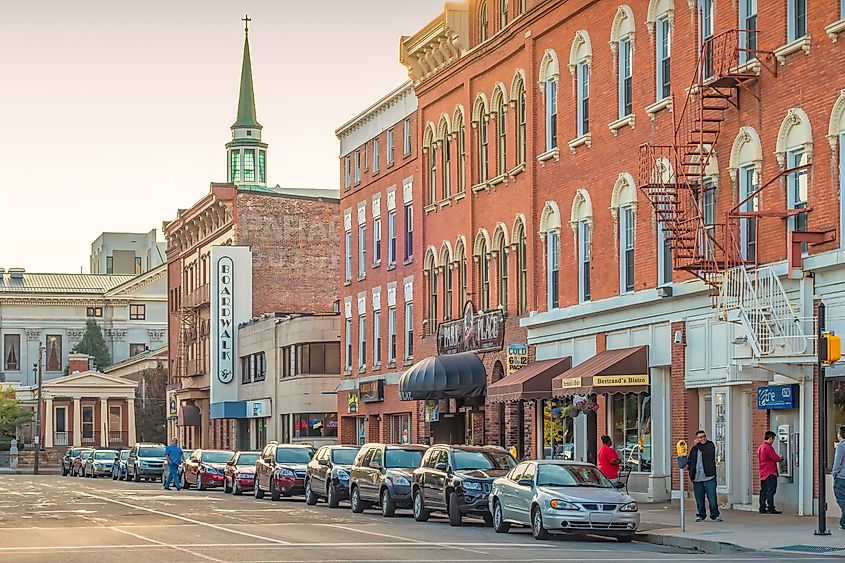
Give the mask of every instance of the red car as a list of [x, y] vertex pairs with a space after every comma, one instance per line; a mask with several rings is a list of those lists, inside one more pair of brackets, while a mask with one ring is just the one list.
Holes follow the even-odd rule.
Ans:
[[265, 492], [269, 492], [272, 500], [279, 500], [281, 496], [289, 497], [294, 494], [304, 494], [305, 488], [306, 466], [310, 461], [315, 450], [312, 446], [297, 444], [280, 444], [271, 441], [264, 449], [256, 462], [255, 468], [254, 491], [255, 498], [259, 499], [263, 498]]
[[181, 486], [187, 490], [192, 484], [200, 491], [210, 488], [223, 486], [225, 465], [233, 458], [234, 452], [223, 450], [206, 450], [196, 449], [183, 463], [183, 468]]
[[234, 456], [226, 465], [224, 471], [224, 481], [223, 485], [225, 493], [231, 493], [234, 495], [241, 495], [245, 490], [249, 491], [254, 489], [254, 484], [255, 464], [260, 455], [260, 452], [254, 451], [238, 451]]

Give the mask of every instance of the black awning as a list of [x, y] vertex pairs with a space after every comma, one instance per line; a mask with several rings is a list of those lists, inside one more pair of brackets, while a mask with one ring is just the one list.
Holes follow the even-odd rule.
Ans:
[[421, 360], [404, 372], [399, 381], [399, 391], [401, 400], [432, 400], [439, 399], [476, 397], [486, 395], [486, 373], [483, 363], [473, 351], [458, 354], [434, 356]]

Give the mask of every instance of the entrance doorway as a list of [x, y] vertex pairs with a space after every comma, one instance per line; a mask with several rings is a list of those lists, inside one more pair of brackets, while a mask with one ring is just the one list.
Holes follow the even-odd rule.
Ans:
[[438, 421], [430, 423], [431, 435], [431, 444], [464, 444], [466, 436], [465, 428], [466, 422], [466, 418], [463, 412], [441, 414]]

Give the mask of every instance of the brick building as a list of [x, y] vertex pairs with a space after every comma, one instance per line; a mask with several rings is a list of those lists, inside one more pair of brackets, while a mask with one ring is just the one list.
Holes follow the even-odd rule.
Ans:
[[[718, 486], [725, 503], [751, 506], [759, 486], [753, 453], [764, 429], [782, 429], [789, 448], [778, 502], [799, 514], [813, 512], [813, 466], [814, 452], [813, 296], [835, 308], [844, 303], [842, 255], [834, 233], [844, 225], [842, 208], [845, 81], [840, 71], [844, 10], [839, 1], [761, 3], [664, 0], [613, 2], [472, 0], [464, 4], [451, 3], [425, 28], [401, 40], [400, 58], [409, 71], [418, 101], [420, 176], [415, 184], [421, 253], [415, 274], [417, 359], [436, 354], [436, 326], [460, 314], [466, 297], [479, 309], [506, 311], [505, 345], [527, 341], [533, 363], [495, 385], [497, 361], [507, 366], [503, 352], [481, 354], [488, 380], [483, 441], [512, 445], [521, 432], [526, 454], [594, 459], [597, 436], [610, 434], [631, 473], [630, 489], [645, 499], [666, 499], [678, 486], [671, 445], [705, 427], [719, 450]], [[759, 388], [775, 391], [794, 385], [796, 404], [778, 410], [757, 403]], [[835, 368], [828, 384], [832, 418], [843, 419], [843, 386]], [[581, 401], [599, 412], [574, 416]], [[503, 414], [496, 413], [495, 398], [506, 400]], [[523, 428], [510, 432], [521, 411]], [[440, 410], [462, 409], [452, 400]], [[482, 405], [475, 403], [464, 412], [478, 412]]]
[[[216, 271], [211, 259], [212, 248], [222, 246], [242, 246], [251, 249], [251, 287], [237, 287], [235, 291], [250, 293], [251, 311], [243, 312], [246, 320], [267, 313], [331, 312], [337, 299], [338, 244], [339, 240], [336, 219], [338, 202], [336, 190], [294, 189], [268, 187], [266, 180], [266, 144], [261, 139], [262, 128], [256, 117], [248, 37], [245, 37], [237, 120], [232, 126], [232, 139], [227, 145], [228, 183], [212, 183], [209, 192], [191, 207], [179, 211], [176, 219], [166, 223], [163, 229], [167, 240], [169, 404], [168, 432], [181, 438], [186, 447], [234, 447], [236, 425], [231, 418], [216, 418], [209, 401], [210, 388], [218, 379], [211, 372], [212, 326], [217, 320], [217, 313], [212, 310], [213, 297], [210, 291]], [[238, 370], [241, 362], [234, 362], [233, 369]]]

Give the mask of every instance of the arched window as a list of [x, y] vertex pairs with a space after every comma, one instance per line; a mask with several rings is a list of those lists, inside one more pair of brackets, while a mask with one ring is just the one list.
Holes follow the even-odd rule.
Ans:
[[486, 100], [482, 95], [478, 95], [473, 113], [473, 120], [477, 134], [477, 163], [478, 161], [477, 172], [478, 184], [487, 183], [488, 177], [488, 110]]
[[488, 8], [486, 0], [482, 0], [479, 6], [479, 41], [482, 42], [486, 41], [488, 38]]
[[654, 34], [655, 44], [655, 62], [656, 92], [655, 101], [660, 101], [668, 98], [671, 92], [670, 88], [671, 82], [671, 49], [674, 9], [674, 0], [649, 0], [646, 19], [646, 24], [650, 34]]
[[[799, 108], [792, 108], [788, 112], [780, 127], [777, 139], [775, 154], [780, 168], [787, 171], [786, 179], [787, 189], [787, 202], [790, 209], [798, 210], [805, 209], [808, 203], [808, 184], [809, 180], [807, 167], [812, 161], [813, 149], [812, 134], [809, 119], [805, 112]], [[789, 217], [789, 231], [806, 231], [808, 226], [808, 213], [804, 212]]]
[[581, 30], [576, 33], [571, 49], [569, 68], [575, 80], [575, 87], [577, 104], [576, 111], [577, 120], [576, 127], [578, 137], [585, 136], [590, 132], [589, 117], [590, 78], [592, 53], [589, 35], [586, 30]]
[[525, 163], [526, 156], [527, 136], [526, 126], [527, 122], [527, 111], [526, 104], [524, 75], [521, 71], [517, 71], [514, 78], [511, 90], [511, 98], [515, 108], [516, 118], [516, 162], [517, 166]]
[[526, 6], [526, 0], [517, 0], [517, 8], [518, 14], [516, 15], [521, 15], [525, 12]]
[[459, 288], [459, 296], [460, 300], [459, 305], [459, 309], [463, 308], [467, 300], [467, 265], [466, 244], [463, 237], [460, 237], [457, 242], [455, 253]]
[[619, 263], [619, 293], [626, 293], [634, 290], [635, 257], [634, 246], [635, 241], [636, 213], [637, 202], [636, 197], [637, 189], [631, 174], [621, 173], [618, 178], [612, 192], [611, 209], [616, 225], [618, 235]]
[[557, 137], [557, 97], [559, 78], [559, 66], [557, 56], [554, 50], [547, 48], [541, 63], [539, 85], [540, 89], [544, 96], [545, 104], [545, 151], [547, 152], [552, 150], [558, 146]]
[[[838, 156], [839, 188], [840, 226], [840, 233], [845, 233], [845, 189], [845, 90], [843, 90], [835, 103], [831, 112], [828, 129], [828, 137], [832, 150], [833, 161]], [[845, 247], [845, 237], [839, 236], [840, 247]], [[843, 19], [845, 19], [845, 5], [843, 5], [842, 12]]]
[[559, 207], [555, 201], [548, 201], [545, 205], [541, 216], [540, 227], [540, 235], [545, 244], [546, 266], [546, 283], [547, 311], [559, 307], [559, 253], [561, 221]]
[[508, 22], [508, 0], [499, 0], [499, 28], [500, 30], [505, 28]]
[[632, 114], [633, 78], [633, 52], [635, 32], [634, 17], [630, 6], [623, 5], [618, 8], [612, 23], [610, 45], [617, 62], [617, 80], [618, 118], [621, 119]]
[[490, 283], [489, 260], [489, 236], [483, 228], [477, 235], [474, 256], [477, 267], [477, 274], [476, 278], [478, 285], [480, 297], [479, 309], [486, 310], [490, 308]]
[[429, 296], [428, 303], [427, 332], [430, 334], [436, 334], [438, 308], [438, 268], [436, 255], [434, 249], [430, 248], [426, 257], [426, 272], [428, 279], [428, 284]]
[[464, 121], [463, 108], [459, 106], [455, 111], [454, 124], [453, 129], [456, 135], [457, 153], [458, 162], [457, 173], [458, 184], [457, 189], [458, 193], [464, 193], [466, 186], [466, 138]]
[[[762, 147], [759, 136], [753, 128], [744, 125], [740, 130], [732, 146], [729, 168], [732, 181], [736, 183], [738, 188], [737, 195], [739, 202], [751, 197], [739, 209], [744, 212], [758, 211], [760, 204], [759, 194], [752, 197], [757, 191], [759, 184], [760, 173], [762, 169]], [[755, 264], [757, 256], [757, 222], [756, 217], [742, 217], [740, 221], [740, 246], [742, 259]]]
[[507, 102], [504, 88], [501, 84], [497, 84], [493, 97], [493, 110], [496, 115], [496, 148], [497, 158], [496, 167], [498, 176], [504, 176], [507, 172], [507, 118], [506, 114], [507, 108]]
[[448, 117], [444, 114], [441, 118], [439, 129], [439, 137], [441, 145], [442, 189], [442, 199], [448, 199], [451, 195], [451, 149], [449, 125]]
[[509, 244], [507, 239], [508, 235], [507, 229], [504, 224], [499, 223], [495, 232], [493, 242], [497, 257], [497, 269], [498, 277], [497, 281], [498, 291], [498, 302], [503, 311], [507, 314], [508, 308], [508, 279], [509, 275], [508, 252]]
[[571, 214], [570, 223], [576, 234], [578, 265], [579, 302], [591, 301], [591, 246], [593, 215], [592, 206], [589, 194], [585, 189], [579, 189], [576, 193]]
[[514, 230], [513, 239], [516, 253], [517, 293], [517, 314], [521, 315], [526, 314], [528, 309], [527, 290], [528, 283], [527, 276], [528, 265], [526, 231], [524, 221], [520, 216], [517, 220]]
[[442, 247], [440, 261], [443, 268], [443, 320], [445, 321], [452, 318], [453, 302], [453, 273], [454, 265], [452, 262], [451, 248], [448, 242], [445, 242]]
[[430, 122], [426, 129], [424, 141], [424, 146], [428, 161], [428, 192], [429, 194], [428, 203], [433, 204], [438, 201], [437, 196], [437, 150], [436, 145], [437, 143], [433, 125]]

